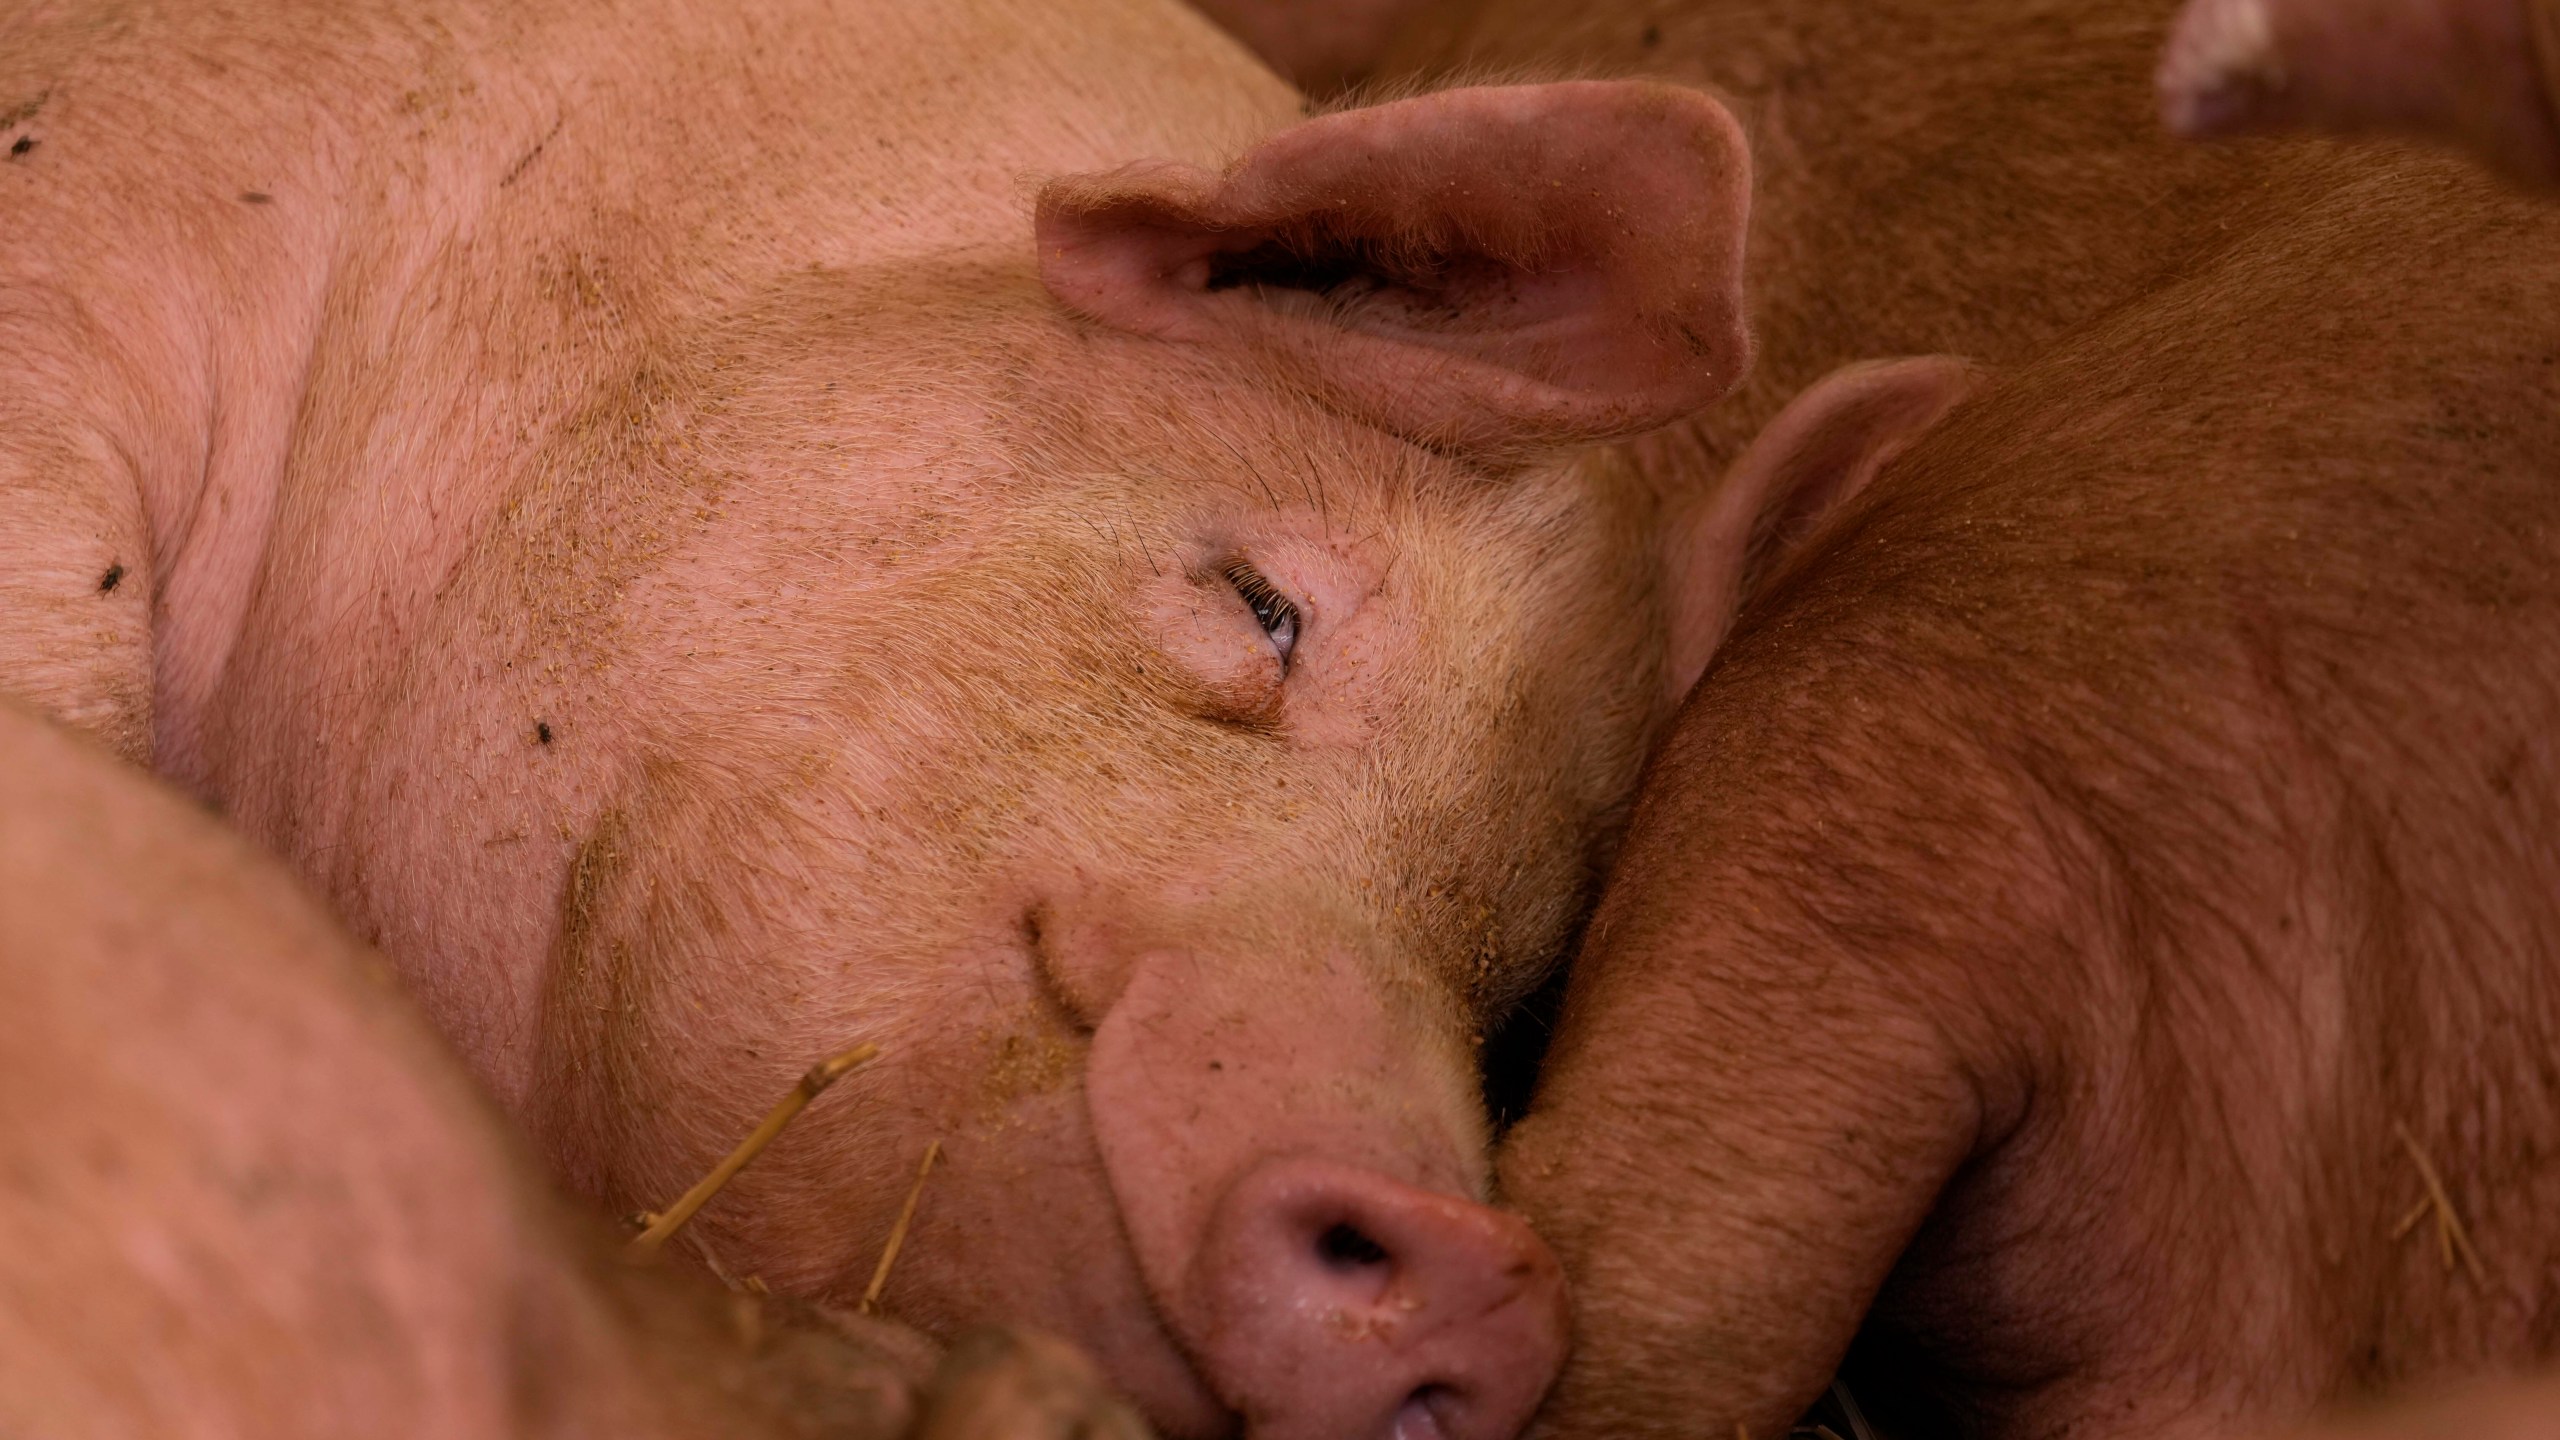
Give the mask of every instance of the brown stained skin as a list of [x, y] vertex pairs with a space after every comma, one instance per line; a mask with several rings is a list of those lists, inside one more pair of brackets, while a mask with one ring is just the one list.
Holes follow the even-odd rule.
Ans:
[[[1907, 1373], [1898, 1391], [1990, 1435], [2150, 1436], [2287, 1420], [2349, 1395], [2546, 1356], [2560, 1335], [2548, 1214], [2559, 1199], [2558, 974], [2560, 777], [2546, 719], [2560, 699], [2560, 611], [2546, 560], [2559, 525], [2551, 284], [2560, 226], [2452, 169], [2398, 163], [2307, 168], [2283, 223], [2065, 342], [1927, 440], [1749, 614], [1674, 737], [1591, 943], [1541, 1099], [1503, 1160], [1512, 1195], [1549, 1229], [1579, 1286], [1582, 1344], [1553, 1410], [1557, 1434], [1601, 1433], [1676, 1409], [1775, 1423], [1811, 1394], [1873, 1296], [1872, 1335]], [[2485, 1286], [2392, 1229], [2423, 1183], [2394, 1136], [2405, 1123], [2441, 1169], [2488, 1266]]]
[[2560, 1383], [2547, 1378], [2540, 1381], [2479, 1386], [2409, 1404], [2358, 1414], [2340, 1421], [2300, 1432], [2289, 1440], [2538, 1440], [2560, 1429]]
[[1299, 0], [1194, 0], [1194, 4], [1294, 83], [1314, 95], [1328, 95], [1361, 78], [1426, 0], [1329, 0], [1314, 5]]
[[341, 934], [279, 867], [176, 796], [13, 704], [0, 701], [0, 1087], [0, 1428], [13, 1433], [115, 1437], [559, 1437], [593, 1435], [855, 1440], [908, 1433], [933, 1360], [918, 1336], [785, 1308], [748, 1316], [736, 1298], [621, 1262], [561, 1209], [495, 1115], [393, 989], [382, 963]]

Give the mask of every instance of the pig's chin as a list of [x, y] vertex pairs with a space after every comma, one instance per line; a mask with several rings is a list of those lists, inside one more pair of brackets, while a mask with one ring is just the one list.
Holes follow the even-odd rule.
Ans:
[[1169, 1329], [1151, 1308], [1142, 1333], [1093, 1338], [1090, 1342], [1114, 1384], [1144, 1413], [1159, 1435], [1168, 1440], [1223, 1440], [1238, 1433], [1241, 1421], [1216, 1400], [1187, 1356], [1174, 1344]]
[[1137, 1406], [1164, 1440], [1224, 1440], [1240, 1432], [1240, 1420], [1216, 1399], [1138, 1281], [1132, 1255], [1124, 1244], [1076, 1257], [1081, 1266], [1047, 1294], [1022, 1294], [989, 1307], [981, 1318], [1026, 1325], [1075, 1340], [1092, 1354], [1118, 1390]]

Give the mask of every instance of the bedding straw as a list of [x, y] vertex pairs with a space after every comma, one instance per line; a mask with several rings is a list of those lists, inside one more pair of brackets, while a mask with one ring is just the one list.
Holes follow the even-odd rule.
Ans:
[[644, 1228], [626, 1247], [626, 1253], [635, 1259], [651, 1259], [685, 1224], [820, 1094], [847, 1073], [877, 1056], [878, 1046], [866, 1043], [814, 1065], [733, 1151], [665, 1211], [643, 1216]]

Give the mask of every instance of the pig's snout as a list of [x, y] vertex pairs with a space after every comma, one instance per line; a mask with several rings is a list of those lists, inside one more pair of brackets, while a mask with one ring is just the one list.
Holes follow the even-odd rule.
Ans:
[[1561, 1365], [1566, 1341], [1566, 1292], [1557, 1260], [1521, 1220], [1458, 1197], [1422, 1190], [1353, 1166], [1299, 1158], [1267, 1161], [1249, 1170], [1216, 1205], [1193, 1276], [1198, 1311], [1208, 1321], [1200, 1358], [1246, 1422], [1249, 1440], [1506, 1440], [1527, 1422]]

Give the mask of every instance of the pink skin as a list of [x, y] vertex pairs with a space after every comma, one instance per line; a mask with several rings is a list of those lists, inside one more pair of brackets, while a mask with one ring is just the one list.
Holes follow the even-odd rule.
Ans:
[[[0, 89], [41, 139], [0, 175], [36, 244], [0, 258], [29, 382], [0, 394], [0, 577], [15, 585], [0, 682], [147, 755], [290, 860], [396, 966], [438, 1026], [573, 1186], [613, 1214], [663, 1203], [711, 1164], [810, 1060], [866, 1038], [883, 1047], [696, 1221], [698, 1243], [729, 1272], [823, 1299], [859, 1296], [927, 1142], [944, 1149], [886, 1299], [932, 1331], [1018, 1319], [1078, 1337], [1169, 1434], [1502, 1436], [1524, 1419], [1563, 1351], [1554, 1262], [1490, 1197], [1473, 1041], [1551, 965], [1587, 899], [1650, 741], [1724, 623], [1753, 526], [1576, 449], [1664, 424], [1720, 396], [1747, 362], [1737, 289], [1748, 172], [1732, 120], [1700, 95], [1631, 83], [1462, 92], [1300, 123], [1296, 99], [1200, 21], [1150, 3], [882, 2], [860, 28], [793, 1], [482, 7], [460, 0], [434, 15], [333, 4], [302, 18], [171, 11], [131, 32], [47, 21], [0, 49]], [[207, 106], [276, 152], [197, 143]], [[174, 80], [168, 56], [230, 58]]]
[[[1146, 956], [1096, 1032], [1087, 1085], [1099, 1143], [1133, 1247], [1156, 1295], [1253, 1433], [1277, 1436], [1507, 1434], [1529, 1415], [1562, 1357], [1564, 1291], [1553, 1258], [1516, 1218], [1453, 1198], [1481, 1189], [1482, 1179], [1453, 1165], [1465, 1152], [1412, 1111], [1406, 1098], [1429, 1092], [1441, 1067], [1410, 1049], [1377, 1009], [1330, 981], [1223, 996], [1234, 972], [1177, 952]], [[1253, 1032], [1203, 1032], [1193, 1016], [1232, 1004], [1258, 1015]], [[1318, 1077], [1361, 1110], [1304, 1104], [1303, 1077]], [[1286, 1053], [1258, 1053], [1261, 1034], [1290, 1036]], [[1185, 1033], [1210, 1041], [1199, 1049], [1165, 1042]]]
[[[736, 1298], [618, 1258], [563, 1209], [491, 1109], [369, 956], [277, 865], [178, 795], [8, 701], [0, 704], [0, 1084], [0, 1429], [12, 1434], [306, 1440], [357, 1434], [435, 1440], [559, 1437], [802, 1437], [818, 1412], [844, 1440], [887, 1440], [910, 1432], [934, 1357], [920, 1338], [873, 1320], [800, 1327], [768, 1314], [765, 1346], [740, 1344]], [[1094, 1420], [1112, 1415], [1086, 1388]]]
[[2163, 115], [2172, 128], [2193, 138], [2294, 129], [2407, 135], [2457, 147], [2515, 179], [2540, 186], [2560, 185], [2560, 7], [2543, 0], [2189, 0], [2170, 41], [2158, 75]]
[[[1314, 120], [1269, 142], [1222, 175], [1151, 170], [1055, 186], [1044, 198], [1039, 228], [1044, 280], [1069, 307], [1138, 333], [1188, 343], [1258, 342], [1299, 382], [1382, 427], [1439, 445], [1492, 453], [1635, 432], [1703, 407], [1737, 382], [1745, 362], [1739, 307], [1744, 160], [1733, 124], [1709, 99], [1679, 89], [1585, 83], [1472, 89]], [[1370, 289], [1350, 293], [1357, 320], [1349, 335], [1221, 279], [1219, 265], [1279, 264], [1267, 252], [1313, 258], [1351, 244], [1379, 256]], [[1612, 206], [1653, 223], [1612, 226], [1583, 206]], [[1483, 318], [1455, 327], [1433, 318], [1454, 310]]]

